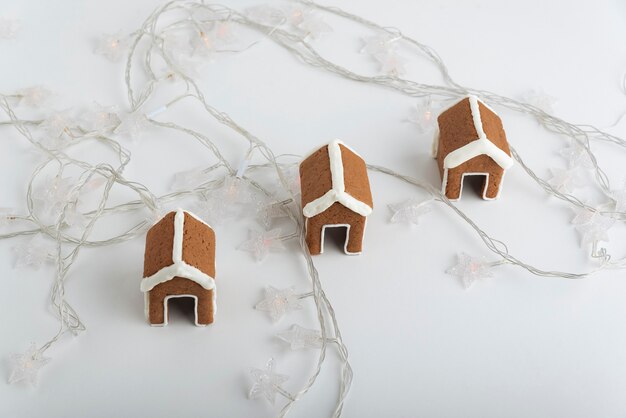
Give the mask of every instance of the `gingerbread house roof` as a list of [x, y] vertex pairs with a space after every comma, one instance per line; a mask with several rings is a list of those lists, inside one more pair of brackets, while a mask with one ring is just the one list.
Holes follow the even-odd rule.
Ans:
[[443, 168], [448, 169], [456, 167], [480, 155], [487, 155], [504, 169], [510, 168], [513, 164], [508, 143], [500, 118], [495, 111], [474, 96], [470, 95], [446, 110], [438, 118], [439, 136], [435, 143], [439, 148], [437, 152], [444, 155]]
[[146, 293], [159, 284], [177, 277], [188, 279], [200, 284], [204, 289], [215, 289], [215, 235], [213, 229], [207, 224], [191, 213], [179, 209], [166, 215], [147, 232], [143, 278], [141, 284], [141, 290]]
[[354, 151], [339, 140], [336, 140], [317, 150], [304, 159], [300, 165], [303, 213], [305, 217], [313, 217], [323, 212], [336, 202], [363, 216], [367, 216], [371, 213], [373, 205], [366, 164], [364, 160]]

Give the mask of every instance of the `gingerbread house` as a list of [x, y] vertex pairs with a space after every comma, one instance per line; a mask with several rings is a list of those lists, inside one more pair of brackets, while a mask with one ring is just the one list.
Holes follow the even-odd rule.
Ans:
[[485, 178], [482, 187], [482, 198], [491, 201], [499, 196], [505, 171], [512, 166], [513, 161], [501, 119], [492, 109], [474, 96], [469, 96], [442, 112], [438, 118], [438, 131], [433, 144], [433, 155], [437, 160], [442, 180], [442, 192], [449, 200], [457, 200], [461, 197], [465, 176], [481, 176]]
[[195, 324], [200, 327], [212, 323], [216, 309], [215, 268], [215, 234], [211, 227], [189, 212], [178, 210], [166, 215], [147, 231], [143, 278], [141, 282], [141, 290], [145, 296], [145, 313], [150, 324], [154, 326], [163, 326], [168, 324], [168, 301], [173, 298], [193, 298], [195, 308]]
[[302, 206], [306, 224], [306, 240], [310, 254], [314, 255], [321, 254], [324, 248], [324, 237], [327, 228], [338, 227], [346, 228], [346, 236], [344, 250], [346, 254], [360, 254], [362, 250], [364, 232], [367, 218], [372, 211], [373, 205], [366, 164], [362, 157], [340, 141], [336, 140], [314, 152], [302, 161], [300, 168]]

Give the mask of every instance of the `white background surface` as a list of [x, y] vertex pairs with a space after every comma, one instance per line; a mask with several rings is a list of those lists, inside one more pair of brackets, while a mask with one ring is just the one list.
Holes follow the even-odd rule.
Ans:
[[[491, 257], [474, 233], [447, 209], [438, 206], [417, 228], [389, 224], [387, 205], [417, 195], [417, 190], [377, 174], [370, 175], [376, 208], [368, 224], [364, 255], [350, 258], [331, 246], [315, 260], [326, 290], [335, 307], [356, 376], [345, 410], [345, 417], [591, 417], [626, 417], [626, 273], [611, 271], [577, 282], [535, 277], [516, 267], [499, 267], [494, 278], [465, 292], [459, 280], [442, 272], [454, 262], [456, 251]], [[272, 335], [295, 323], [315, 328], [312, 304], [273, 325], [266, 316], [252, 309], [266, 284], [309, 291], [304, 264], [295, 243], [259, 263], [236, 248], [253, 222], [241, 221], [217, 228], [219, 311], [215, 325], [205, 329], [191, 326], [186, 317], [174, 316], [168, 328], [151, 328], [145, 323], [139, 281], [142, 272], [143, 238], [107, 248], [85, 250], [69, 274], [67, 296], [89, 329], [78, 338], [68, 337], [45, 354], [54, 360], [42, 370], [40, 385], [35, 389], [0, 382], [0, 417], [273, 416], [280, 409], [261, 400], [247, 401], [248, 367], [262, 367], [270, 356], [276, 357], [278, 371], [291, 376], [284, 389], [294, 392], [304, 385], [316, 360], [317, 351], [291, 352]], [[439, 51], [457, 82], [515, 97], [538, 88], [559, 99], [554, 112], [569, 121], [608, 126], [626, 109], [626, 98], [618, 88], [626, 64], [626, 6], [617, 0], [581, 1], [513, 1], [491, 0], [414, 2], [389, 0], [330, 2], [386, 25], [395, 26]], [[245, 53], [219, 57], [209, 64], [201, 84], [209, 101], [270, 144], [277, 153], [303, 153], [338, 136], [372, 162], [438, 184], [436, 163], [428, 157], [429, 138], [421, 137], [414, 126], [405, 121], [415, 100], [387, 90], [344, 80], [303, 65], [265, 39]], [[126, 106], [122, 67], [91, 53], [94, 39], [103, 32], [133, 31], [159, 2], [115, 0], [103, 2], [2, 0], [0, 14], [21, 18], [23, 28], [18, 40], [0, 43], [0, 90], [4, 92], [39, 83], [59, 93], [57, 108], [91, 103]], [[541, 268], [578, 271], [590, 268], [570, 220], [573, 214], [564, 204], [548, 198], [516, 165], [507, 176], [501, 200], [483, 203], [468, 189], [459, 205], [487, 231], [508, 243], [512, 254]], [[24, 351], [30, 341], [42, 343], [56, 331], [57, 321], [46, 307], [53, 267], [38, 271], [12, 268], [16, 239], [0, 242], [0, 373], [7, 377], [9, 354]], [[158, 194], [167, 192], [173, 172], [211, 163], [208, 155], [187, 138], [154, 129], [138, 144], [127, 144], [135, 156], [125, 175], [146, 185]], [[541, 176], [549, 177], [548, 168], [566, 166], [556, 152], [567, 142], [540, 129], [534, 121], [500, 108], [510, 141]], [[0, 205], [24, 208], [25, 185], [37, 159], [21, 138], [8, 128], [1, 128]], [[335, 32], [316, 43], [324, 54], [359, 71], [374, 73], [377, 66], [358, 53], [361, 33], [342, 20], [328, 19]], [[333, 353], [316, 385], [293, 410], [293, 417], [329, 416], [337, 391], [337, 370]], [[233, 164], [241, 159], [245, 142], [207, 118], [198, 108], [181, 106], [160, 118], [200, 126], [217, 139]], [[595, 144], [601, 162], [617, 187], [624, 177], [625, 151]], [[411, 59], [408, 78], [439, 83], [423, 60]], [[623, 229], [613, 228], [609, 248], [617, 257], [626, 254]], [[255, 2], [227, 2], [236, 8]], [[625, 135], [623, 124], [610, 131]]]

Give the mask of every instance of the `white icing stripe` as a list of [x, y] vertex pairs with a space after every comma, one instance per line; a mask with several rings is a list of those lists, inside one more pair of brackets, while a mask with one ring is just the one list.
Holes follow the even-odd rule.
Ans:
[[444, 159], [444, 168], [448, 169], [456, 167], [466, 162], [475, 157], [482, 155], [486, 155], [493, 159], [498, 165], [504, 169], [508, 169], [513, 165], [513, 161], [511, 157], [486, 138], [473, 141], [449, 153]]
[[175, 277], [180, 277], [194, 281], [206, 289], [215, 289], [215, 279], [201, 271], [195, 267], [188, 264], [183, 261], [181, 261], [163, 268], [151, 276], [142, 279], [140, 287], [141, 291], [145, 292], [149, 291], [159, 284], [170, 280]]
[[175, 264], [182, 261], [183, 234], [185, 213], [180, 209], [176, 211], [174, 219], [174, 229], [173, 246], [172, 259]]
[[345, 184], [343, 163], [342, 158], [341, 149], [339, 145], [339, 141], [334, 141], [328, 145], [329, 165], [330, 165], [331, 177], [332, 188], [337, 194], [341, 193], [345, 191]]
[[505, 152], [488, 139], [484, 131], [479, 107], [478, 100], [475, 96], [468, 96], [471, 113], [475, 129], [478, 135], [477, 139], [449, 153], [444, 159], [443, 165], [445, 169], [450, 169], [458, 166], [480, 155], [486, 155], [493, 159], [498, 165], [504, 169], [510, 168], [513, 164], [513, 159]]
[[471, 114], [473, 119], [474, 126], [477, 133], [479, 139], [486, 139], [486, 135], [484, 131], [477, 98], [473, 95], [468, 96]]
[[304, 216], [311, 217], [318, 215], [327, 209], [333, 204], [338, 202], [347, 208], [363, 216], [368, 216], [372, 211], [371, 207], [355, 198], [345, 191], [345, 181], [343, 164], [340, 145], [345, 146], [341, 141], [336, 140], [328, 145], [329, 164], [331, 173], [331, 190], [329, 190], [322, 196], [308, 203], [303, 209]]

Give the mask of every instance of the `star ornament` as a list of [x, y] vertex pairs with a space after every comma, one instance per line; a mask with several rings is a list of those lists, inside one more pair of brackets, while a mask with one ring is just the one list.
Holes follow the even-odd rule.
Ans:
[[52, 95], [52, 92], [45, 88], [41, 86], [33, 86], [18, 90], [16, 93], [18, 96], [20, 105], [23, 105], [31, 107], [39, 107], [44, 104], [49, 100]]
[[137, 140], [140, 136], [150, 125], [150, 123], [144, 114], [138, 111], [131, 113], [125, 113], [117, 115], [120, 121], [119, 125], [114, 130], [115, 133], [127, 136], [132, 140]]
[[406, 62], [405, 58], [401, 56], [394, 51], [390, 51], [378, 54], [373, 57], [379, 62], [381, 72], [393, 76], [400, 76], [406, 74]]
[[582, 182], [577, 168], [564, 169], [556, 168], [551, 168], [551, 178], [547, 181], [553, 188], [559, 192], [564, 193], [571, 193], [573, 189], [580, 186]]
[[14, 249], [16, 256], [15, 268], [21, 268], [30, 266], [37, 270], [45, 263], [56, 258], [57, 250], [56, 246], [53, 242], [46, 240], [39, 233], [29, 240], [18, 244]]
[[317, 330], [304, 328], [294, 324], [287, 330], [277, 334], [277, 337], [289, 344], [292, 350], [308, 349], [313, 348], [322, 348], [322, 336], [321, 332]]
[[[604, 216], [597, 211], [591, 211], [584, 208], [575, 208], [575, 216], [571, 222], [575, 227], [581, 236], [581, 245], [582, 247], [602, 241], [607, 242], [609, 241], [608, 231], [615, 223], [615, 219]], [[598, 210], [604, 210], [605, 208], [603, 204], [602, 206], [598, 207]]]
[[388, 205], [392, 213], [390, 220], [391, 223], [408, 223], [412, 225], [418, 225], [421, 216], [432, 211], [430, 204], [432, 199], [421, 201], [417, 199], [410, 199], [400, 203]]
[[302, 309], [302, 305], [299, 297], [295, 292], [295, 288], [292, 287], [281, 290], [268, 285], [265, 290], [265, 298], [255, 305], [255, 309], [264, 312], [268, 312], [273, 322], [276, 322], [288, 312], [290, 311]]
[[569, 145], [561, 150], [559, 151], [560, 155], [566, 159], [569, 168], [582, 168], [589, 169], [593, 168], [593, 164], [589, 155], [586, 149], [576, 141], [572, 141]]
[[361, 48], [361, 53], [366, 53], [375, 56], [381, 54], [386, 54], [395, 49], [396, 43], [400, 38], [392, 36], [388, 34], [382, 34], [364, 39], [364, 45], [362, 49]]
[[250, 370], [250, 374], [254, 383], [253, 384], [249, 392], [249, 398], [251, 399], [264, 398], [273, 405], [274, 405], [277, 392], [281, 391], [280, 385], [289, 379], [289, 377], [285, 375], [274, 373], [274, 360], [270, 359], [264, 369], [260, 369], [254, 368]]
[[285, 249], [285, 247], [281, 239], [281, 230], [277, 228], [267, 231], [258, 231], [250, 230], [250, 238], [246, 241], [239, 245], [238, 249], [240, 249], [252, 253], [257, 261], [261, 261], [272, 251]]
[[475, 281], [493, 277], [492, 266], [480, 258], [474, 258], [465, 253], [461, 253], [457, 255], [457, 264], [449, 268], [446, 272], [447, 273], [461, 278], [466, 289], [469, 289]]
[[129, 44], [129, 39], [119, 32], [114, 34], [103, 34], [96, 42], [94, 53], [104, 56], [107, 59], [112, 62], [118, 62], [122, 60], [128, 48]]
[[423, 134], [427, 134], [433, 132], [435, 128], [437, 119], [430, 100], [425, 103], [420, 103], [416, 104], [409, 116], [407, 120], [411, 123], [417, 126], [418, 130]]
[[19, 354], [14, 354], [11, 358], [11, 373], [8, 380], [9, 385], [22, 381], [33, 386], [37, 385], [37, 380], [40, 369], [48, 363], [50, 359], [42, 356], [42, 354], [33, 342], [25, 353]]

